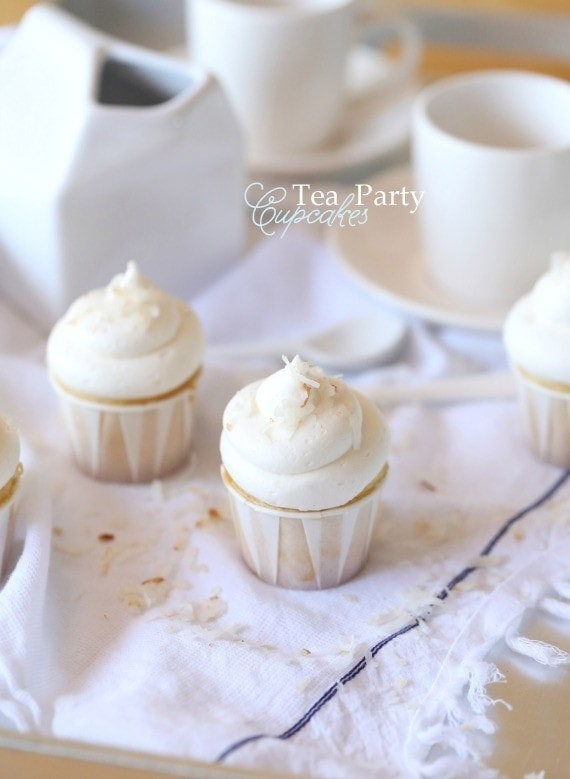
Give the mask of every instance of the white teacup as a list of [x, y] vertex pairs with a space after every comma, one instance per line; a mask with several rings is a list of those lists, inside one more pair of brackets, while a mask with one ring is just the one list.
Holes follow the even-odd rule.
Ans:
[[487, 71], [451, 77], [426, 88], [416, 100], [413, 115], [413, 154], [416, 189], [426, 191], [419, 214], [425, 262], [435, 281], [459, 298], [481, 305], [506, 307], [530, 288], [547, 266], [550, 254], [555, 250], [570, 247], [570, 84], [551, 77], [522, 71]]
[[[347, 99], [346, 86], [347, 59], [357, 36], [357, 0], [188, 0], [188, 37], [191, 57], [215, 73], [221, 81], [243, 127], [250, 157], [254, 160], [277, 154], [310, 150], [318, 147], [335, 132]], [[384, 82], [392, 82], [412, 72], [419, 57], [419, 40], [414, 28], [402, 19], [385, 22], [386, 28], [402, 41], [401, 52]]]

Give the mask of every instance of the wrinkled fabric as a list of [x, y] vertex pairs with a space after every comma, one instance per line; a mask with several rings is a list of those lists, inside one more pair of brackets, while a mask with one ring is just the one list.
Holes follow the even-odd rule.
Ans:
[[[0, 411], [11, 415], [20, 427], [25, 471], [17, 513], [17, 530], [0, 596], [0, 715], [17, 730], [211, 762], [221, 757], [226, 764], [331, 778], [420, 776], [428, 753], [467, 680], [473, 681], [473, 712], [484, 696], [486, 652], [555, 581], [563, 582], [570, 548], [568, 529], [569, 484], [561, 481], [553, 495], [511, 525], [483, 561], [479, 554], [505, 523], [542, 496], [563, 476], [559, 470], [535, 460], [524, 442], [516, 402], [502, 400], [439, 406], [408, 405], [386, 410], [392, 433], [390, 469], [369, 562], [359, 576], [337, 589], [319, 592], [281, 591], [257, 580], [241, 562], [219, 473], [218, 443], [223, 407], [239, 387], [278, 368], [281, 358], [245, 361], [207, 357], [198, 393], [194, 450], [188, 466], [171, 477], [149, 485], [127, 486], [94, 482], [77, 471], [70, 458], [43, 360], [43, 342], [4, 305], [0, 310]], [[192, 303], [201, 317], [210, 343], [299, 337], [347, 316], [372, 311], [383, 304], [354, 285], [321, 245], [300, 231], [266, 242]], [[344, 378], [361, 389], [418, 376], [431, 377], [505, 366], [500, 336], [433, 327], [411, 318], [409, 340], [393, 364]], [[443, 597], [446, 586], [468, 568], [472, 570]]]

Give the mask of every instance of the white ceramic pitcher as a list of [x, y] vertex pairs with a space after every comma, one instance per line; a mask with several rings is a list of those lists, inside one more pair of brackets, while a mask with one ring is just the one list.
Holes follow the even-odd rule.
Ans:
[[47, 4], [32, 7], [0, 53], [0, 292], [42, 325], [48, 328], [79, 294], [101, 285], [133, 259], [160, 286], [183, 297], [192, 295], [241, 254], [245, 231], [243, 200], [244, 172], [242, 138], [224, 95], [215, 79], [194, 65], [114, 39], [97, 32], [56, 7]]

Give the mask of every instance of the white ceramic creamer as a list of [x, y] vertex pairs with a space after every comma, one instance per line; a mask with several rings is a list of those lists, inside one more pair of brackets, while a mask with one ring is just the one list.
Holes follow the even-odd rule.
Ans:
[[42, 4], [31, 8], [0, 53], [0, 293], [47, 329], [79, 294], [103, 284], [133, 259], [157, 284], [181, 297], [189, 297], [240, 256], [245, 235], [243, 146], [239, 129], [217, 80], [197, 66], [108, 37], [97, 32], [56, 7]]

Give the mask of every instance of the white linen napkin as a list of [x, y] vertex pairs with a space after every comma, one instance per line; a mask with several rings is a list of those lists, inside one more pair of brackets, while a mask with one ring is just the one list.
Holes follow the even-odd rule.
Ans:
[[[514, 401], [497, 401], [431, 408], [404, 405], [388, 412], [392, 433], [391, 469], [369, 563], [356, 579], [336, 589], [317, 593], [279, 590], [257, 580], [241, 563], [219, 474], [218, 440], [223, 406], [244, 380], [279, 367], [279, 362], [207, 362], [198, 394], [194, 457], [185, 469], [160, 483], [138, 486], [100, 484], [80, 474], [70, 461], [36, 338], [14, 344], [15, 317], [0, 309], [0, 410], [15, 417], [21, 426], [25, 471], [18, 517], [23, 546], [12, 550], [12, 572], [0, 593], [0, 711], [16, 729], [162, 754], [329, 778], [420, 776], [425, 770], [433, 712], [448, 711], [487, 651], [555, 579], [567, 577], [569, 485], [558, 470], [534, 460], [524, 443]], [[380, 303], [360, 290], [331, 261], [326, 248], [300, 231], [266, 242], [194, 302], [212, 342], [302, 334]], [[410, 319], [412, 335], [396, 366], [378, 368], [352, 380], [364, 385], [406, 376], [433, 375], [504, 364], [500, 337], [434, 328]], [[515, 522], [482, 561], [477, 557], [505, 522], [543, 496], [545, 500]], [[438, 597], [454, 576], [474, 567], [446, 597]], [[470, 776], [485, 775], [477, 754], [470, 756]], [[452, 646], [466, 662], [456, 665]]]

